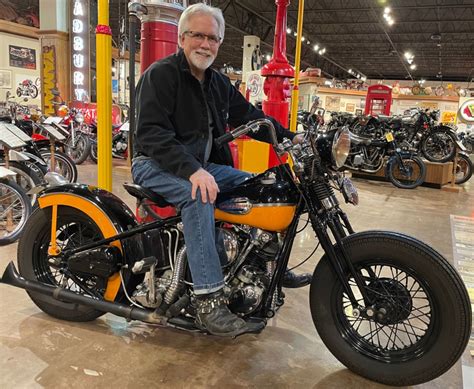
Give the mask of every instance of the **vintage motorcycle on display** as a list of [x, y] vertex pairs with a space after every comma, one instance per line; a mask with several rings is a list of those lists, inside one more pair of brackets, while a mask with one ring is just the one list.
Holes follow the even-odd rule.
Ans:
[[[273, 124], [267, 120], [256, 120], [216, 139], [216, 147], [251, 132], [270, 130], [276, 154], [290, 153], [294, 165], [281, 164], [251, 178], [229, 191], [219, 193], [216, 203], [216, 241], [225, 279], [225, 291], [231, 310], [251, 324], [255, 332], [261, 331], [286, 301], [281, 287], [301, 217], [307, 218], [324, 252], [315, 269], [310, 291], [310, 309], [315, 326], [326, 346], [348, 368], [366, 378], [390, 385], [413, 385], [432, 380], [445, 372], [459, 359], [467, 344], [471, 329], [471, 308], [468, 295], [461, 278], [443, 256], [427, 245], [405, 234], [385, 231], [368, 231], [355, 233], [334, 192], [341, 192], [347, 203], [358, 204], [356, 187], [338, 170], [343, 168], [350, 150], [350, 135], [347, 128], [334, 129], [321, 136], [307, 131], [302, 143], [295, 145], [287, 139], [278, 144]], [[39, 208], [30, 216], [18, 248], [19, 274], [11, 262], [2, 276], [1, 282], [25, 289], [38, 307], [55, 318], [73, 321], [90, 321], [108, 312], [127, 318], [194, 332], [207, 332], [195, 323], [196, 301], [189, 271], [180, 215], [140, 224], [130, 209], [112, 193], [87, 185], [68, 184], [46, 189], [39, 195]], [[125, 184], [125, 189], [137, 198], [140, 214], [145, 217], [147, 212], [143, 204], [169, 205], [160, 195], [137, 185]]]
[[[122, 124], [112, 125], [112, 156], [115, 158], [124, 159], [128, 159], [128, 150], [129, 128], [129, 122], [127, 121]], [[93, 162], [97, 163], [98, 154], [97, 153], [97, 136], [91, 138], [91, 144], [90, 157]], [[92, 132], [97, 134], [97, 124], [91, 124]]]
[[386, 156], [389, 156], [386, 166], [385, 176], [397, 187], [405, 189], [414, 189], [424, 182], [426, 175], [426, 166], [423, 160], [410, 151], [403, 151], [398, 147], [395, 139], [391, 132], [387, 132], [384, 138], [380, 139], [376, 139], [364, 137], [351, 133], [351, 149], [344, 166], [351, 170], [369, 173], [375, 173], [382, 169], [384, 165]]
[[351, 127], [351, 131], [362, 136], [374, 138], [382, 138], [387, 132], [391, 131], [395, 139], [402, 149], [409, 149], [418, 151], [428, 160], [432, 162], [445, 162], [452, 161], [456, 152], [456, 144], [457, 138], [454, 129], [448, 126], [435, 124], [439, 121], [439, 110], [429, 112], [428, 110], [418, 109], [411, 109], [406, 115], [398, 116], [385, 116], [383, 115], [363, 117]]

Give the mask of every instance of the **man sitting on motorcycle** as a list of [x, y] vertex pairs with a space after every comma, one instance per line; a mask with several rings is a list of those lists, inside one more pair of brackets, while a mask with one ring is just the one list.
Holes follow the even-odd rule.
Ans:
[[[221, 9], [198, 3], [187, 8], [180, 18], [178, 32], [180, 49], [178, 53], [153, 63], [142, 75], [137, 87], [137, 125], [132, 173], [135, 182], [156, 192], [180, 209], [183, 222], [188, 261], [192, 276], [197, 304], [197, 323], [213, 335], [234, 336], [247, 331], [247, 325], [244, 320], [229, 311], [223, 291], [224, 281], [215, 241], [214, 203], [219, 191], [231, 189], [246, 180], [250, 175], [231, 167], [232, 159], [228, 144], [219, 149], [213, 145], [213, 139], [223, 135], [228, 124], [235, 127], [256, 119], [264, 118], [265, 114], [246, 101], [242, 95], [231, 84], [228, 78], [210, 68], [216, 57], [224, 36], [225, 24]], [[287, 270], [283, 285], [287, 287], [299, 287], [310, 284], [311, 274], [296, 275]], [[297, 141], [299, 137], [284, 128], [273, 119], [269, 118], [275, 124], [280, 142], [285, 137]], [[270, 142], [270, 135], [261, 131], [253, 136], [259, 140]]]

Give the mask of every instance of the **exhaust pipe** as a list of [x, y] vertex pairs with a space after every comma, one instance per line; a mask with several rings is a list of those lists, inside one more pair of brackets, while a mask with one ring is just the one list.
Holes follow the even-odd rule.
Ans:
[[129, 320], [137, 320], [157, 324], [165, 324], [164, 320], [161, 320], [153, 314], [154, 311], [136, 307], [131, 307], [127, 305], [115, 302], [111, 302], [103, 300], [98, 300], [94, 298], [78, 294], [68, 290], [36, 281], [27, 280], [19, 275], [12, 261], [10, 262], [5, 270], [0, 282], [6, 284], [24, 289], [31, 292], [34, 292], [49, 296], [56, 300], [69, 303], [76, 303], [81, 305], [88, 306], [103, 312], [109, 312]]

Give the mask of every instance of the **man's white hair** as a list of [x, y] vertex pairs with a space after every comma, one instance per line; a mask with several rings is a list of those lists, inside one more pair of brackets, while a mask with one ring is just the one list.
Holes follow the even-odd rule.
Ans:
[[203, 3], [196, 3], [186, 8], [182, 14], [179, 20], [178, 29], [178, 37], [180, 37], [187, 29], [188, 22], [191, 17], [195, 15], [208, 15], [213, 17], [216, 21], [218, 25], [219, 36], [223, 41], [225, 30], [225, 23], [222, 11], [218, 8], [207, 5]]

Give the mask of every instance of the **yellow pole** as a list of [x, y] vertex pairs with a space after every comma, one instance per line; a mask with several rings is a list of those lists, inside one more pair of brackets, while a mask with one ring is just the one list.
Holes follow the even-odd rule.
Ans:
[[97, 113], [98, 123], [97, 127], [98, 165], [98, 186], [109, 191], [112, 190], [112, 135], [111, 129], [112, 99], [111, 76], [111, 65], [112, 61], [111, 48], [111, 30], [109, 26], [109, 0], [98, 0], [98, 25], [96, 29], [96, 57]]
[[295, 65], [295, 69], [294, 84], [292, 92], [291, 105], [291, 109], [290, 130], [296, 133], [297, 115], [298, 108], [299, 90], [299, 75], [300, 71], [301, 49], [301, 43], [303, 22], [304, 0], [299, 0], [298, 13], [298, 20], [297, 31], [296, 44]]

